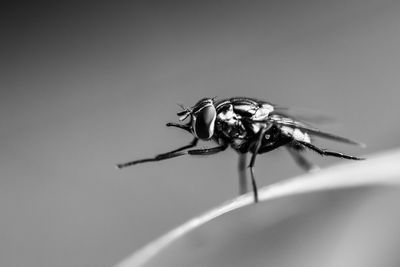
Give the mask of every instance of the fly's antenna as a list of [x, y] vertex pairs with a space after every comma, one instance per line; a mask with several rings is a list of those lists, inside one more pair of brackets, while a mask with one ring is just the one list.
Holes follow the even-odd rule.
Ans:
[[177, 103], [178, 106], [182, 109], [184, 110], [182, 111], [189, 111], [191, 110], [184, 105], [180, 103]]
[[179, 121], [184, 121], [191, 113], [192, 112], [191, 109], [188, 108], [182, 104], [178, 103], [176, 104], [184, 110], [176, 114], [179, 116]]
[[218, 96], [215, 96], [210, 99], [214, 102], [216, 98], [217, 100]]

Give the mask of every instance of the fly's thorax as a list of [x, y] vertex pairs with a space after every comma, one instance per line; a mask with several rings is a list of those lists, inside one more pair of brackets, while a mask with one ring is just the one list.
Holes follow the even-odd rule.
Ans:
[[256, 111], [252, 118], [252, 119], [257, 120], [265, 120], [274, 109], [274, 108], [272, 105], [268, 104], [262, 104]]
[[234, 138], [243, 139], [247, 134], [246, 130], [241, 121], [241, 116], [234, 111], [234, 109], [233, 105], [229, 104], [224, 107], [224, 109], [220, 109], [217, 116], [217, 127], [219, 131], [223, 133], [226, 137], [230, 138]]
[[193, 108], [191, 114], [191, 118], [192, 132], [194, 136], [198, 138], [203, 140], [207, 140], [211, 139], [214, 134], [215, 126], [215, 122], [217, 114], [215, 107], [213, 103], [213, 100], [209, 98], [206, 98], [199, 101]]

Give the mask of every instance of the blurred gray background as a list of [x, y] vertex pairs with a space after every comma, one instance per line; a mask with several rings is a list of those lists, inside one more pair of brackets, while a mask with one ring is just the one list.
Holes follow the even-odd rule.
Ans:
[[[154, 164], [146, 164], [122, 170], [115, 170], [115, 163], [146, 157], [175, 148], [191, 141], [191, 136], [185, 132], [164, 127], [166, 122], [177, 120], [178, 102], [190, 106], [203, 97], [251, 96], [303, 111], [318, 111], [339, 121], [336, 125], [321, 125], [323, 129], [364, 142], [369, 145], [365, 150], [328, 142], [318, 142], [322, 146], [357, 155], [380, 151], [399, 146], [400, 46], [400, 3], [395, 1], [362, 1], [350, 0], [328, 1], [290, 1], [181, 1], [37, 2], [22, 3], [2, 8], [0, 64], [1, 71], [0, 132], [0, 266], [110, 266], [171, 228], [237, 194], [237, 156], [232, 150], [205, 158], [182, 157]], [[255, 167], [259, 185], [264, 185], [302, 173], [283, 149], [259, 157]], [[336, 164], [341, 160], [319, 157], [310, 151], [309, 158], [322, 166]]]

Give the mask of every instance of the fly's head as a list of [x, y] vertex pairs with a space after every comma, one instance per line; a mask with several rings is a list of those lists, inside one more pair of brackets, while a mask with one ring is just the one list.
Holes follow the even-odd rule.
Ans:
[[199, 139], [206, 140], [211, 139], [214, 134], [215, 122], [217, 113], [214, 104], [213, 98], [204, 98], [197, 102], [191, 109], [181, 106], [184, 110], [176, 114], [179, 116], [179, 120], [183, 121], [190, 116], [190, 121], [189, 123], [191, 127], [191, 131], [193, 135]]

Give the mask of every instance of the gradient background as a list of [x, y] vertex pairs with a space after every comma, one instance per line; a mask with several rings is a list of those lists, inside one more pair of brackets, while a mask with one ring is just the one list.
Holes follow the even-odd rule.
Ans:
[[[258, 97], [283, 106], [319, 111], [338, 120], [340, 126], [322, 128], [369, 144], [366, 150], [327, 142], [321, 145], [358, 155], [400, 146], [400, 126], [398, 122], [400, 89], [400, 3], [393, 1], [358, 1], [354, 0], [324, 1], [201, 1], [195, 2], [137, 1], [23, 2], [2, 8], [1, 25], [2, 40], [1, 44], [0, 155], [0, 266], [110, 266], [159, 235], [199, 213], [237, 194], [237, 156], [232, 150], [205, 159], [185, 157], [118, 171], [113, 164], [165, 152], [188, 142], [192, 139], [186, 132], [164, 127], [167, 121], [176, 121], [177, 102], [192, 106], [200, 97], [209, 96], [229, 97], [239, 95]], [[283, 149], [258, 158], [256, 173], [259, 184], [265, 185], [302, 172]], [[310, 152], [308, 157], [323, 166], [338, 163], [337, 159], [323, 159]]]

